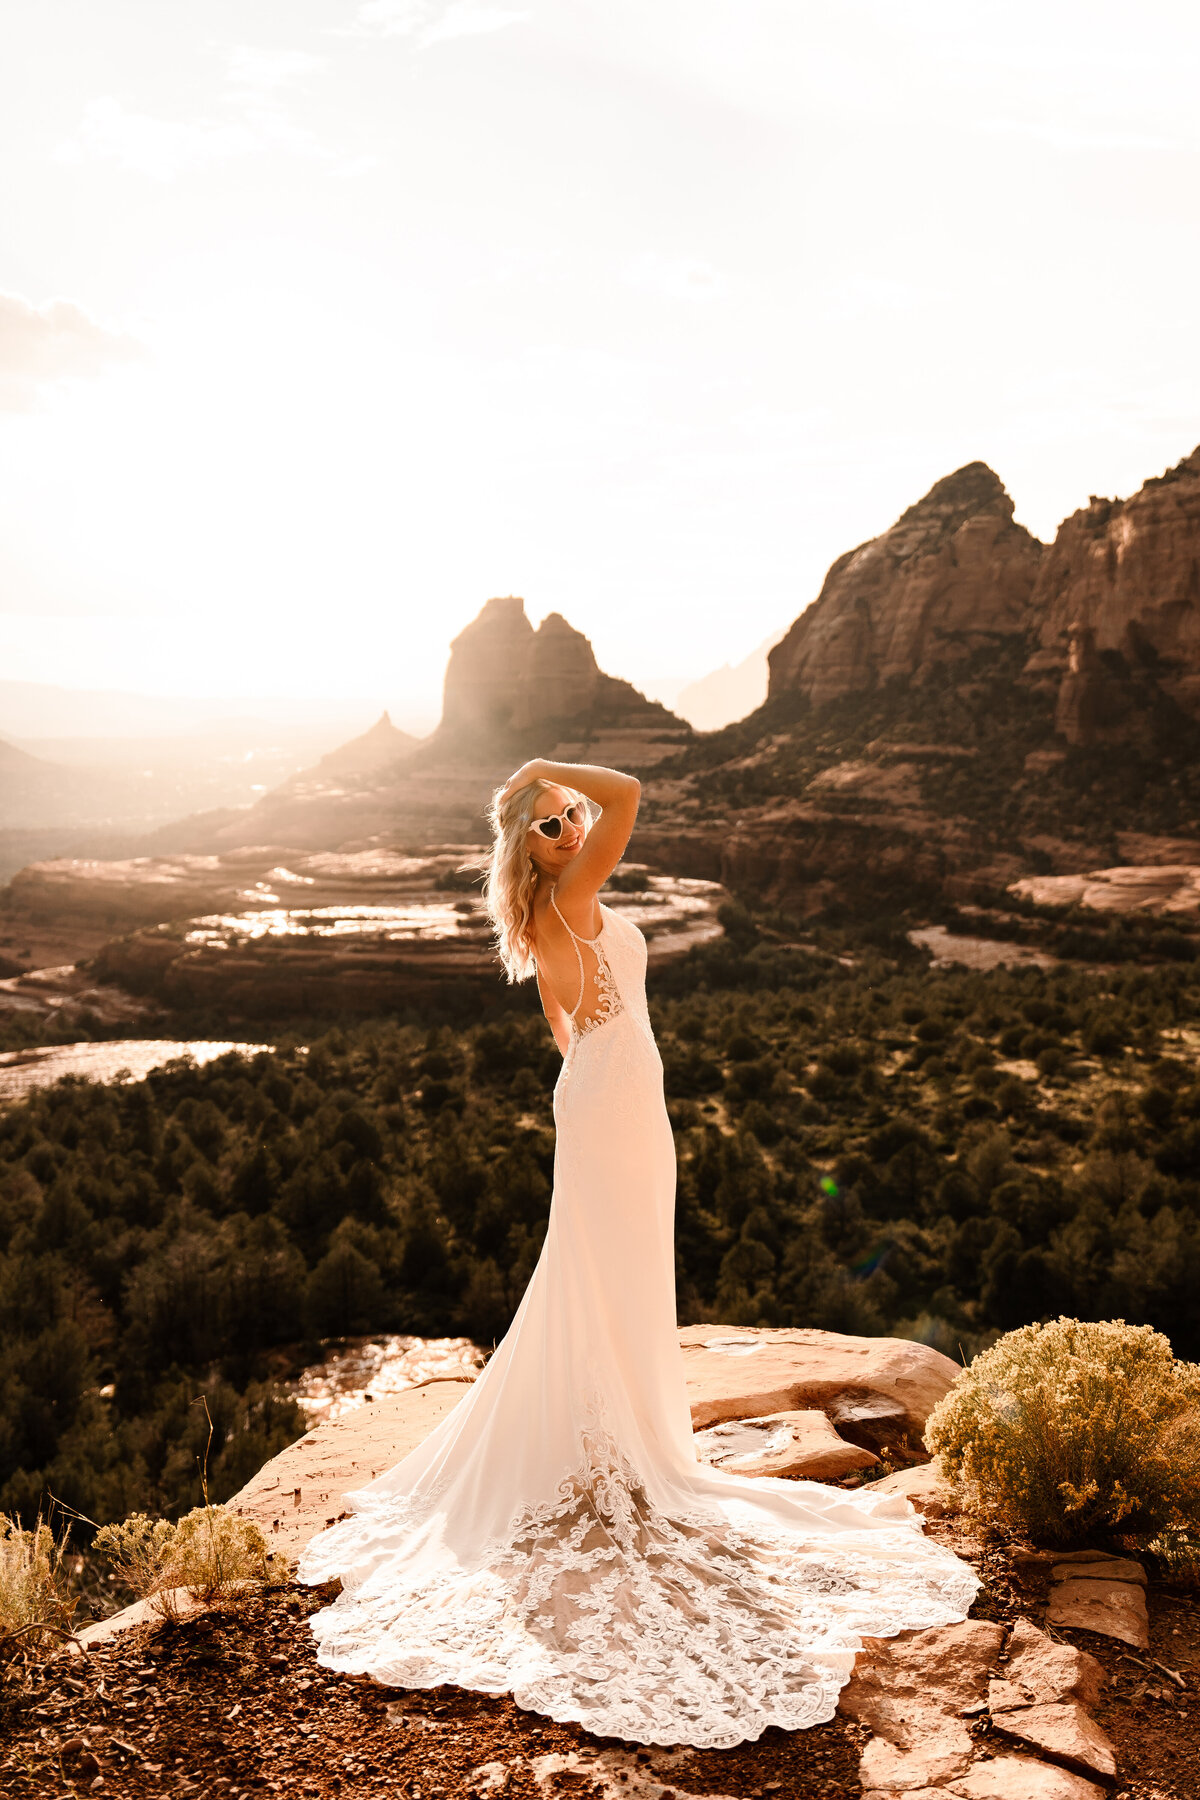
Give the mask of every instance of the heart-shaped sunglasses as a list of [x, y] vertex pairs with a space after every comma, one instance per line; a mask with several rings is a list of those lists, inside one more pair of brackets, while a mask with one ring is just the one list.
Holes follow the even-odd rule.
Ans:
[[587, 811], [583, 802], [572, 802], [561, 814], [533, 820], [530, 828], [546, 839], [553, 842], [561, 838], [565, 822], [577, 827], [582, 827], [587, 821]]

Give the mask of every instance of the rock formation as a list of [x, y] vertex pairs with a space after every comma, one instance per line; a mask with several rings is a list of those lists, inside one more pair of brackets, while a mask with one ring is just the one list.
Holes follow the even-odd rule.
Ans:
[[287, 847], [287, 852], [402, 845], [419, 852], [433, 844], [485, 842], [489, 797], [518, 763], [533, 755], [604, 763], [643, 772], [691, 739], [691, 726], [628, 684], [599, 670], [589, 640], [555, 612], [534, 629], [518, 596], [493, 597], [451, 644], [441, 723], [429, 738], [416, 742], [394, 728], [386, 714], [370, 731], [274, 789], [251, 807], [193, 815], [155, 833], [146, 846], [160, 853], [219, 852], [267, 844]]
[[629, 683], [609, 676], [599, 669], [589, 640], [556, 612], [549, 613], [535, 631], [518, 596], [490, 598], [478, 616], [453, 640], [445, 681], [442, 719], [437, 733], [438, 741], [490, 741], [543, 730], [548, 726], [645, 724], [686, 729], [664, 706], [649, 700]]
[[421, 740], [394, 726], [386, 709], [377, 722], [366, 732], [329, 752], [319, 760], [316, 772], [334, 775], [365, 772], [393, 764], [415, 748]]
[[879, 687], [895, 676], [919, 681], [933, 668], [998, 639], [1031, 634], [1034, 645], [1026, 676], [1058, 683], [1057, 729], [1071, 744], [1146, 741], [1162, 723], [1153, 713], [1164, 697], [1189, 718], [1200, 721], [1200, 448], [1125, 501], [1095, 497], [1062, 523], [1049, 550], [1013, 521], [1013, 505], [997, 476], [981, 462], [972, 463], [940, 481], [886, 532], [835, 561], [815, 602], [802, 613], [770, 656], [770, 696], [798, 693], [816, 705]]
[[727, 1421], [756, 1419], [815, 1406], [827, 1414], [843, 1438], [862, 1444], [864, 1419], [886, 1420], [881, 1433], [891, 1447], [908, 1437], [919, 1443], [928, 1415], [958, 1377], [958, 1365], [931, 1347], [905, 1339], [857, 1337], [813, 1329], [739, 1329], [700, 1324], [681, 1328], [680, 1337], [694, 1429], [699, 1430]]
[[[465, 847], [445, 846], [420, 858], [382, 849], [309, 855], [265, 847], [214, 857], [146, 859], [115, 865], [65, 861], [34, 865], [19, 874], [9, 895], [12, 916], [27, 907], [85, 920], [108, 919], [123, 929], [93, 955], [86, 974], [93, 996], [97, 980], [126, 995], [149, 997], [165, 1008], [219, 1007], [223, 1017], [259, 1020], [305, 1014], [372, 1014], [444, 993], [447, 982], [470, 983], [481, 1007], [498, 1003], [502, 993], [489, 921], [463, 862]], [[717, 914], [726, 894], [715, 884], [646, 875], [644, 888], [613, 893], [609, 901], [644, 931], [653, 963], [672, 959], [723, 935]], [[26, 990], [35, 977], [22, 976], [17, 1000], [29, 1005]], [[0, 980], [0, 1016], [7, 995]]]
[[[997, 1585], [994, 1553], [982, 1598], [989, 1611], [1007, 1591], [1003, 1619], [984, 1617], [864, 1639], [837, 1710], [858, 1728], [847, 1748], [859, 1767], [838, 1770], [837, 1792], [863, 1791], [864, 1800], [1100, 1800], [1123, 1780], [1116, 1745], [1092, 1714], [1104, 1701], [1106, 1726], [1145, 1724], [1135, 1713], [1145, 1682], [1117, 1707], [1106, 1696], [1111, 1677], [1103, 1662], [1062, 1635], [1080, 1628], [1123, 1640], [1125, 1630], [1092, 1617], [1056, 1620], [1053, 1598], [1047, 1623], [1060, 1627], [1051, 1637], [1028, 1614], [1042, 1603], [1020, 1599], [1027, 1575]], [[780, 1476], [770, 1454], [755, 1468], [712, 1452], [723, 1430], [706, 1419], [749, 1420], [765, 1394], [821, 1394], [819, 1413], [794, 1412], [757, 1421], [824, 1455], [837, 1447], [836, 1416], [865, 1395], [901, 1406], [918, 1422], [942, 1384], [944, 1357], [904, 1340], [865, 1340], [832, 1333], [740, 1329], [732, 1338], [710, 1324], [680, 1332], [698, 1452], [746, 1475]], [[413, 1451], [464, 1397], [462, 1371], [365, 1404], [317, 1426], [265, 1464], [226, 1505], [231, 1514], [257, 1523], [273, 1551], [294, 1558], [315, 1532], [347, 1515], [346, 1496]], [[692, 1800], [689, 1750], [648, 1747], [632, 1758], [618, 1748], [562, 1757], [528, 1756], [538, 1796], [558, 1792], [560, 1775], [585, 1775], [604, 1800]], [[975, 1563], [985, 1563], [984, 1542], [932, 1465], [884, 1477], [872, 1490], [912, 1497], [940, 1540]], [[1058, 1592], [1060, 1567], [1087, 1572], [1097, 1593], [1121, 1579], [1141, 1596], [1145, 1577], [1139, 1564], [1087, 1551], [1068, 1553], [1013, 1549], [1011, 1558], [1022, 1570], [1045, 1563]], [[799, 1766], [774, 1759], [790, 1740], [775, 1732], [750, 1749], [757, 1792], [792, 1794]], [[95, 1656], [146, 1620], [144, 1607], [135, 1606], [82, 1630], [82, 1639]], [[476, 1794], [505, 1790], [506, 1764], [495, 1760], [496, 1780], [473, 1779]], [[800, 1457], [788, 1472], [805, 1478], [820, 1473]], [[812, 1736], [823, 1760], [831, 1738]], [[535, 1717], [535, 1739], [542, 1750], [544, 1720]], [[1187, 1679], [1158, 1664], [1182, 1691]], [[1141, 1730], [1130, 1748], [1145, 1755]], [[736, 1449], [727, 1424], [723, 1443]]]
[[1012, 884], [1012, 893], [1040, 905], [1069, 907], [1083, 906], [1096, 911], [1121, 914], [1141, 913], [1192, 918], [1200, 917], [1200, 866], [1193, 864], [1127, 865], [1068, 875], [1026, 877]]
[[760, 1418], [722, 1423], [695, 1433], [696, 1454], [707, 1463], [733, 1473], [750, 1476], [798, 1477], [815, 1480], [835, 1480], [863, 1468], [873, 1467], [879, 1460], [874, 1453], [842, 1438], [826, 1414], [814, 1408], [776, 1413]]
[[1088, 505], [1065, 519], [1042, 562], [1030, 602], [1038, 643], [1028, 673], [1064, 674], [1058, 724], [1069, 742], [1082, 744], [1127, 739], [1131, 726], [1156, 698], [1165, 696], [1190, 718], [1200, 720], [1200, 447], [1125, 501], [1091, 497]]
[[508, 729], [516, 697], [529, 662], [534, 634], [520, 597], [506, 596], [489, 599], [479, 614], [451, 643], [450, 658], [445, 679], [441, 731], [480, 733]]
[[799, 693], [817, 706], [847, 694], [868, 691], [896, 677], [921, 679], [937, 664], [955, 660], [994, 639], [1023, 632], [1044, 546], [1013, 519], [1013, 504], [998, 477], [984, 464], [975, 461], [941, 480], [886, 532], [840, 557], [831, 567], [817, 600], [803, 612], [770, 655], [770, 697]]

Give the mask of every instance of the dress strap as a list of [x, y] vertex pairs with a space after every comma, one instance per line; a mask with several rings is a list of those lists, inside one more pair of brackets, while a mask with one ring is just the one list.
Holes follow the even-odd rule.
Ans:
[[558, 907], [555, 895], [556, 891], [552, 886], [550, 893], [550, 904], [570, 937], [576, 954], [580, 980], [579, 995], [575, 1006], [567, 1016], [574, 1020], [582, 1004], [586, 985], [586, 979], [579, 938], [566, 921]]

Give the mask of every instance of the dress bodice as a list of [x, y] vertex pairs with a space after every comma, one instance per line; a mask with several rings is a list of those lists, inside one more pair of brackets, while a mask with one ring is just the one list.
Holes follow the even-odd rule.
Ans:
[[647, 949], [643, 933], [629, 920], [601, 903], [602, 924], [599, 933], [588, 939], [575, 932], [563, 916], [552, 889], [550, 903], [573, 944], [579, 972], [579, 986], [576, 1004], [568, 1013], [573, 1039], [581, 1038], [628, 1013], [635, 1024], [649, 1027], [645, 988]]

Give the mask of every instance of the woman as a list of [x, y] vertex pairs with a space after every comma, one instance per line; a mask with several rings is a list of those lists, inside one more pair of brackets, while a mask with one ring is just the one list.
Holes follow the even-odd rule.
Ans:
[[920, 1522], [903, 1499], [794, 1480], [739, 1478], [696, 1461], [675, 1318], [673, 1259], [674, 1147], [645, 996], [646, 945], [639, 930], [597, 898], [631, 836], [640, 796], [636, 779], [610, 769], [535, 760], [518, 769], [495, 798], [487, 899], [510, 980], [534, 974], [563, 1062], [554, 1095], [556, 1142], [553, 1201], [543, 1251], [511, 1327], [472, 1389], [415, 1452], [350, 1497], [353, 1515], [312, 1540], [300, 1560], [302, 1581], [342, 1578], [343, 1593], [311, 1620], [324, 1665], [408, 1688], [448, 1683], [513, 1696], [522, 1707], [640, 1743], [732, 1746], [776, 1725], [793, 1730], [831, 1718], [861, 1638], [962, 1619], [979, 1582], [967, 1565], [920, 1535]]

